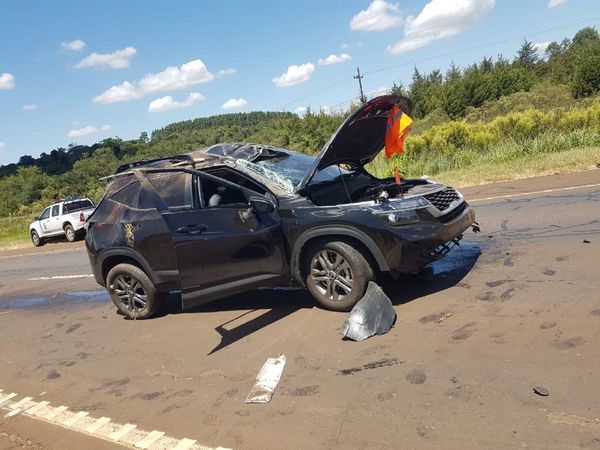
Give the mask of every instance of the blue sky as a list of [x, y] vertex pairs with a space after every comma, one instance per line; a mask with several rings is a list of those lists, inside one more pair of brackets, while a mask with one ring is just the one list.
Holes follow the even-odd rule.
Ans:
[[301, 111], [303, 107], [341, 109], [359, 93], [356, 81], [352, 78], [358, 65], [365, 76], [362, 84], [369, 94], [398, 82], [408, 83], [415, 63], [420, 70], [445, 69], [453, 61], [462, 66], [488, 56], [513, 56], [524, 37], [538, 44], [569, 37], [582, 27], [600, 25], [600, 5], [598, 0], [385, 0], [220, 1], [57, 1], [1, 0], [0, 5], [0, 164], [16, 162], [23, 153], [35, 156], [72, 143], [89, 144], [110, 136], [130, 139], [176, 121], [229, 112], [261, 110]]

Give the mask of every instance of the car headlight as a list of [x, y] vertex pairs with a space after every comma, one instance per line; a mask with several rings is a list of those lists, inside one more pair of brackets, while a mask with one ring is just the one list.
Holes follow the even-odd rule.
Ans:
[[390, 225], [395, 226], [405, 225], [421, 221], [418, 214], [418, 209], [427, 207], [429, 203], [423, 197], [414, 197], [416, 198], [404, 199], [395, 199], [387, 203], [381, 205], [381, 209], [377, 211], [372, 212]]

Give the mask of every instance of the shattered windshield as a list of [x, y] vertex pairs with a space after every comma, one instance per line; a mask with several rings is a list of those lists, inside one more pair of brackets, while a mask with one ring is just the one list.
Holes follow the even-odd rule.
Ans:
[[[290, 193], [294, 192], [309, 170], [313, 165], [315, 161], [314, 157], [286, 150], [281, 149], [281, 156], [259, 159], [252, 162], [241, 160], [237, 160], [237, 162], [249, 168], [278, 185], [286, 191]], [[327, 179], [333, 179], [340, 175], [340, 169], [336, 166], [331, 166], [318, 171], [322, 182]]]
[[310, 168], [314, 163], [315, 158], [307, 155], [287, 151], [284, 155], [274, 158], [270, 158], [251, 162], [243, 160], [238, 160], [237, 162], [249, 168], [278, 185], [286, 191], [292, 193], [302, 180]]

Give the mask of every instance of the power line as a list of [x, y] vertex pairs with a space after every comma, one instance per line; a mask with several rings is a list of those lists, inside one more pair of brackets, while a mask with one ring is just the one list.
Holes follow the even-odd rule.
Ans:
[[[384, 67], [374, 69], [363, 73], [361, 78], [365, 76], [411, 65], [415, 65], [423, 62], [454, 55], [469, 51], [478, 50], [516, 40], [520, 40], [524, 37], [521, 34], [475, 46], [438, 54], [428, 57]], [[352, 78], [345, 78], [299, 97], [289, 101], [276, 108], [276, 110], [285, 110], [287, 106], [313, 96], [320, 93], [349, 82], [356, 78], [356, 75]], [[600, 16], [594, 17], [580, 21], [536, 31], [526, 34], [530, 37], [579, 25], [581, 25], [599, 20]]]

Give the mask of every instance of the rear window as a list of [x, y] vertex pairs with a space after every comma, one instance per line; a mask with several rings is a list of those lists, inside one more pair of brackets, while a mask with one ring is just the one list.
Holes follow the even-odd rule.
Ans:
[[138, 206], [140, 184], [138, 181], [134, 181], [121, 189], [111, 196], [112, 200], [122, 204], [130, 207], [137, 208]]
[[168, 208], [191, 208], [193, 205], [192, 182], [192, 175], [185, 172], [167, 172], [163, 173], [148, 173], [146, 177], [156, 192], [161, 198]]
[[64, 211], [65, 214], [70, 213], [84, 209], [90, 208], [94, 207], [93, 203], [89, 200], [87, 199], [83, 199], [85, 200], [80, 200], [67, 203], [65, 203], [63, 207]]

